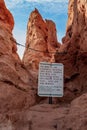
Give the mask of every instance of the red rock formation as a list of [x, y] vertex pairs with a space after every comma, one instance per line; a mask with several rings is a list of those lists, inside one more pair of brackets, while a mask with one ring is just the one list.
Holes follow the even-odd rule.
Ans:
[[63, 39], [63, 46], [62, 44], [58, 52], [66, 52], [66, 54], [61, 56], [57, 55], [55, 56], [56, 62], [62, 62], [65, 66], [65, 87], [64, 89], [65, 95], [64, 97], [68, 99], [66, 100], [70, 100], [81, 94], [85, 92], [87, 92], [87, 36], [86, 38], [87, 32], [87, 16], [86, 18], [87, 12], [87, 1], [83, 0], [70, 0], [69, 2], [68, 19], [66, 35]]
[[5, 24], [6, 29], [12, 30], [14, 25], [14, 21], [13, 17], [9, 11], [9, 9], [8, 11], [5, 5], [4, 0], [1, 0], [0, 3], [0, 25], [4, 25]]
[[0, 3], [0, 113], [5, 112], [12, 111], [15, 109], [22, 109], [30, 106], [30, 104], [34, 104], [35, 102], [35, 101], [33, 97], [32, 102], [30, 101], [32, 97], [36, 96], [35, 95], [32, 91], [34, 90], [31, 90], [34, 84], [35, 87], [35, 84], [33, 80], [32, 76], [26, 69], [22, 63], [17, 53], [17, 48], [15, 39], [14, 39], [11, 31], [12, 31], [14, 25], [14, 21], [12, 16], [10, 12], [6, 8], [3, 0], [1, 0]]
[[[63, 39], [63, 46], [62, 44], [59, 49], [59, 46], [59, 45], [57, 41], [55, 24], [52, 21], [48, 20], [43, 20], [37, 9], [31, 13], [28, 24], [26, 47], [25, 53], [23, 59], [23, 61], [25, 65], [28, 69], [32, 68], [32, 70], [38, 70], [38, 65], [40, 61], [51, 61], [61, 63], [63, 63], [65, 68], [65, 78], [64, 99], [68, 100], [72, 100], [74, 98], [87, 91], [87, 68], [87, 37], [86, 39], [87, 31], [87, 19], [86, 15], [87, 9], [87, 1], [74, 0], [70, 0], [69, 2], [68, 15], [68, 19], [66, 33], [65, 37]], [[52, 55], [50, 55], [49, 51], [56, 51], [56, 49], [58, 49], [58, 53], [57, 51], [54, 59], [54, 54]], [[30, 48], [34, 48], [33, 49], [41, 51], [42, 52], [40, 52], [28, 49]], [[63, 52], [63, 54], [58, 54], [59, 52]], [[45, 50], [48, 53], [44, 53]]]
[[[87, 8], [87, 1], [83, 0], [84, 1], [76, 0], [70, 0], [69, 2], [68, 15], [68, 19], [66, 33], [65, 37], [63, 39], [63, 45], [59, 45], [57, 41], [56, 33], [56, 29], [55, 25], [52, 21], [48, 20], [43, 20], [37, 9], [31, 13], [28, 24], [27, 36], [26, 41], [26, 49], [24, 54], [23, 61], [25, 65], [28, 69], [32, 68], [32, 70], [38, 70], [38, 65], [40, 61], [46, 61], [50, 62], [51, 61], [55, 62], [62, 63], [64, 64], [65, 72], [65, 79], [64, 98], [62, 99], [66, 100], [70, 100], [69, 101], [78, 96], [86, 91], [87, 91], [87, 46], [87, 37], [86, 39], [87, 31], [87, 14], [86, 16]], [[54, 53], [53, 55], [48, 52], [52, 51], [56, 51], [56, 49], [58, 49], [58, 53], [57, 51], [54, 59]], [[34, 48], [33, 49], [41, 51], [42, 52], [40, 52], [28, 49], [30, 48]], [[59, 54], [59, 52], [61, 52], [64, 54]], [[44, 53], [45, 50], [48, 53]]]
[[[64, 103], [60, 102], [57, 105], [39, 104], [30, 108], [30, 106], [37, 102], [35, 87], [37, 87], [37, 83], [34, 83], [35, 79], [29, 72], [21, 62], [16, 52], [17, 51], [16, 42], [13, 37], [11, 31], [14, 25], [7, 22], [2, 21], [1, 17], [0, 24], [0, 129], [7, 130], [44, 130], [81, 130], [87, 130], [87, 54], [87, 50], [82, 43], [86, 44], [86, 36], [83, 38], [86, 33], [86, 30], [80, 27], [80, 20], [76, 31], [75, 25], [77, 17], [74, 17], [75, 11], [78, 12], [76, 6], [76, 0], [70, 0], [69, 5], [69, 11], [72, 10], [70, 13], [68, 22], [66, 35], [63, 39], [64, 44], [57, 50], [59, 51], [66, 52], [66, 54], [62, 54], [60, 55], [56, 52], [55, 58], [56, 62], [62, 62], [65, 66], [65, 80]], [[26, 46], [27, 46], [24, 58], [24, 64], [25, 62], [27, 67], [29, 65], [28, 60], [32, 60], [32, 58], [36, 59], [36, 63], [38, 66], [40, 56], [45, 60], [49, 61], [51, 57], [50, 55], [43, 53], [42, 54], [38, 52], [38, 56], [36, 53], [28, 52], [29, 47], [36, 47], [33, 49], [38, 49], [42, 51], [54, 51], [57, 47], [57, 42], [55, 30], [55, 26], [53, 22], [48, 21], [44, 22], [41, 17], [37, 10], [31, 13], [32, 19], [31, 18], [28, 26], [29, 28], [28, 32], [30, 37], [29, 38], [27, 34], [27, 40]], [[2, 6], [0, 8], [0, 12], [4, 8], [8, 14], [3, 14], [5, 15], [0, 14], [0, 16], [5, 17], [5, 21], [9, 21], [7, 19], [9, 15], [9, 13], [2, 1], [1, 2]], [[87, 2], [84, 0], [79, 0], [78, 7], [82, 3], [87, 5]], [[69, 104], [66, 103], [66, 100], [71, 101], [74, 97], [75, 99]], [[84, 35], [79, 36], [81, 29]], [[35, 56], [30, 59], [29, 54]], [[39, 38], [44, 44], [39, 43]], [[85, 6], [85, 12], [87, 12], [87, 6]], [[12, 19], [11, 13], [9, 20]], [[51, 25], [52, 29], [53, 30], [49, 31]], [[37, 21], [37, 17], [39, 18], [39, 22]], [[51, 33], [54, 38], [51, 38]], [[71, 16], [72, 20], [69, 22]], [[81, 97], [75, 98], [80, 95]], [[43, 38], [47, 38], [47, 41]], [[81, 18], [79, 19], [83, 21], [83, 20]], [[82, 96], [81, 94], [85, 92]], [[85, 13], [85, 17], [86, 15], [87, 13]], [[82, 41], [81, 43], [81, 39], [83, 39]], [[76, 10], [73, 9], [76, 8]], [[79, 14], [78, 19], [80, 15]], [[48, 28], [48, 34], [47, 30]], [[10, 22], [13, 23], [15, 22]], [[32, 24], [32, 29], [31, 27]], [[44, 36], [49, 36], [47, 37]]]
[[[0, 54], [12, 54], [14, 57], [15, 58], [19, 60], [19, 58], [16, 52], [17, 52], [17, 48], [15, 39], [13, 37], [11, 32], [14, 26], [14, 21], [13, 17], [9, 11], [9, 9], [8, 11], [3, 0], [1, 1], [0, 2], [0, 42], [1, 40], [0, 47]], [[7, 40], [6, 38], [7, 36]]]
[[80, 0], [71, 0], [69, 3], [68, 14], [68, 18], [67, 27], [66, 38], [65, 38], [67, 41], [67, 37], [69, 41], [72, 37], [74, 39], [76, 36], [80, 41], [78, 42], [78, 46], [79, 46], [81, 51], [87, 51], [87, 43], [86, 45], [87, 41], [87, 37], [86, 39], [87, 31], [87, 1], [83, 0], [82, 1]]
[[[36, 68], [36, 70], [38, 69], [38, 65], [40, 61], [50, 61], [50, 60], [52, 56], [53, 55], [48, 52], [52, 51], [55, 52], [56, 48], [58, 48], [59, 45], [57, 41], [56, 30], [55, 24], [50, 20], [45, 20], [45, 21], [43, 20], [41, 15], [40, 14], [36, 8], [31, 14], [28, 22], [27, 31], [26, 45], [26, 49], [24, 54], [23, 61], [26, 67], [30, 69], [31, 67], [34, 71]], [[38, 50], [39, 51], [34, 51], [34, 50]], [[33, 49], [28, 49], [31, 48]]]
[[47, 35], [48, 35], [47, 43], [48, 47], [48, 51], [51, 52], [55, 52], [56, 48], [58, 48], [60, 45], [57, 40], [57, 32], [55, 23], [51, 20], [46, 20], [46, 25], [48, 29]]
[[18, 130], [30, 130], [28, 129], [37, 130], [58, 130], [86, 130], [87, 128], [87, 94], [85, 94], [72, 101], [70, 105], [62, 105], [62, 107], [59, 105], [57, 105], [41, 104], [31, 107], [30, 110], [24, 111], [17, 113], [10, 113], [6, 115], [2, 115], [2, 122], [4, 119], [4, 123], [1, 122], [1, 126], [0, 128], [4, 129], [8, 130], [6, 129], [13, 130], [11, 129]]

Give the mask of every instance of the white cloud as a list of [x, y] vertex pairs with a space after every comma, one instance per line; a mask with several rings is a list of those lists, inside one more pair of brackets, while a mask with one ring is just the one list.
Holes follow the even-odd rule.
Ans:
[[9, 9], [12, 8], [16, 7], [17, 4], [23, 3], [23, 0], [4, 0], [6, 4], [6, 5]]
[[[41, 9], [40, 8], [41, 6], [42, 9], [41, 10], [46, 13], [46, 12], [51, 13], [60, 14], [64, 12], [66, 12], [64, 11], [68, 8], [67, 7], [68, 0], [5, 0], [6, 5], [10, 10], [14, 9], [18, 7], [19, 8], [23, 8], [28, 9], [26, 8], [33, 10], [35, 8]], [[28, 4], [25, 3], [26, 1], [27, 3]]]
[[67, 3], [60, 3], [56, 2], [58, 3], [51, 2], [51, 3], [47, 5], [45, 2], [42, 9], [44, 11], [42, 12], [47, 12], [51, 14], [55, 13], [53, 14], [56, 14], [54, 15], [64, 13], [67, 8]]
[[67, 2], [69, 0], [27, 0], [25, 1], [32, 2], [36, 2], [40, 3], [49, 2]]
[[5, 0], [5, 2], [8, 8], [10, 8], [10, 9], [15, 7], [19, 4], [21, 4], [25, 2], [34, 3], [34, 2], [40, 4], [49, 3], [47, 2], [58, 3], [67, 3], [69, 1], [67, 0]]

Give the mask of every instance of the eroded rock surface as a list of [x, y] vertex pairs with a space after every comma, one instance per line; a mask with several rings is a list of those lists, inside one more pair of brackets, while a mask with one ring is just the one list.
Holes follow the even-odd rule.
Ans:
[[71, 104], [66, 104], [60, 105], [62, 104], [53, 105], [45, 104], [41, 104], [31, 107], [29, 110], [20, 112], [18, 113], [8, 113], [7, 115], [3, 115], [2, 120], [2, 122], [5, 121], [3, 122], [5, 123], [1, 123], [1, 128], [9, 128], [9, 130], [45, 130], [43, 129], [48, 130], [87, 130], [87, 93], [85, 94], [84, 94], [78, 98], [72, 101]]
[[[17, 49], [16, 42], [12, 35], [12, 30], [14, 25], [14, 21], [12, 16], [10, 12], [6, 8], [3, 0], [0, 3], [0, 18], [0, 130], [87, 130], [87, 55], [86, 40], [87, 40], [86, 36], [87, 30], [86, 31], [87, 23], [87, 12], [87, 0], [70, 0], [69, 5], [69, 15], [67, 27], [66, 35], [63, 39], [63, 45], [57, 45], [57, 41], [56, 34], [55, 25], [52, 21], [46, 20], [44, 21], [38, 11], [36, 10], [31, 13], [30, 19], [28, 25], [26, 48], [23, 60], [25, 67], [19, 57], [17, 53]], [[37, 86], [36, 82], [37, 74], [33, 71], [38, 69], [38, 65], [40, 61], [51, 61], [52, 57], [49, 52], [54, 51], [56, 52], [54, 60], [59, 63], [60, 62], [64, 64], [65, 68], [65, 72], [64, 97], [61, 99], [57, 98], [58, 103], [52, 105], [46, 104], [47, 100], [41, 100], [40, 104], [30, 107], [31, 106], [38, 102], [39, 98], [37, 98], [36, 91]], [[46, 51], [42, 53], [36, 51], [36, 53], [28, 49], [30, 48], [36, 49], [40, 51]], [[34, 75], [34, 76], [30, 74], [30, 69]], [[62, 51], [61, 55], [57, 54]], [[66, 101], [70, 101], [67, 104]], [[53, 37], [52, 39], [51, 34]], [[58, 51], [57, 53], [56, 48]]]
[[[83, 0], [82, 1], [78, 0], [71, 0], [69, 1], [68, 14], [68, 20], [67, 25], [66, 34], [62, 41], [63, 41], [63, 44], [61, 45], [57, 42], [56, 31], [55, 23], [50, 20], [43, 20], [37, 9], [36, 9], [31, 13], [28, 24], [27, 33], [26, 44], [26, 48], [23, 59], [23, 62], [29, 71], [30, 67], [34, 72], [36, 69], [38, 74], [38, 68], [39, 62], [43, 61], [52, 62], [63, 63], [64, 65], [64, 75], [65, 79], [64, 88], [64, 96], [63, 100], [70, 101], [76, 97], [80, 96], [83, 93], [87, 91], [87, 28], [86, 30], [87, 26], [87, 1]], [[50, 52], [55, 52], [55, 55], [54, 53], [52, 54], [48, 52]]]
[[[12, 16], [10, 12], [9, 12], [5, 6], [5, 4], [3, 0], [1, 0], [0, 3], [0, 113], [1, 113], [9, 111], [17, 110], [21, 110], [28, 107], [33, 103], [33, 104], [35, 103], [34, 99], [35, 94], [33, 92], [32, 88], [36, 86], [35, 85], [34, 79], [31, 74], [29, 74], [24, 66], [21, 61], [17, 53], [17, 47], [15, 39], [13, 38], [12, 31], [14, 25], [14, 21]], [[32, 103], [31, 101], [32, 98]]]
[[80, 95], [85, 92], [87, 92], [87, 28], [86, 30], [87, 26], [87, 1], [83, 0], [70, 0], [69, 3], [68, 14], [68, 18], [67, 29], [65, 37], [63, 39], [63, 46], [62, 44], [58, 51], [59, 52], [64, 52], [67, 54], [59, 55], [56, 53], [55, 57], [55, 61], [63, 63], [65, 68], [64, 72], [65, 74], [65, 86], [64, 90], [65, 94], [65, 99], [70, 100], [71, 100], [76, 97]]
[[11, 30], [13, 29], [14, 25], [14, 21], [13, 17], [10, 12], [9, 9], [8, 11], [5, 5], [4, 0], [1, 0], [0, 3], [0, 25], [4, 25], [5, 24], [6, 29]]
[[28, 69], [32, 68], [33, 70], [37, 70], [38, 68], [39, 62], [44, 61], [50, 61], [52, 57], [53, 58], [51, 53], [48, 52], [55, 52], [56, 50], [60, 45], [57, 41], [56, 30], [55, 23], [53, 21], [49, 20], [43, 20], [42, 16], [40, 14], [36, 8], [31, 14], [28, 22], [27, 30], [26, 47], [26, 48], [23, 59], [24, 64]]

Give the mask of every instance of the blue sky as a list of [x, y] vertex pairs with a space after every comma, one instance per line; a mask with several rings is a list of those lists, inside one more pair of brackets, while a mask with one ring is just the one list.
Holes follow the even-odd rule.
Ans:
[[[9, 10], [10, 10], [14, 17], [15, 22], [14, 31], [13, 29], [13, 34], [14, 36], [17, 41], [18, 42], [24, 45], [25, 45], [26, 39], [27, 24], [29, 16], [31, 12], [32, 11], [36, 8], [37, 8], [44, 19], [49, 19], [53, 20], [56, 24], [58, 37], [58, 40], [61, 41], [61, 38], [64, 36], [66, 28], [67, 17], [68, 1], [69, 0], [5, 0], [6, 5]], [[21, 57], [22, 57], [24, 50], [24, 48], [22, 47], [18, 47], [18, 52], [20, 56]]]

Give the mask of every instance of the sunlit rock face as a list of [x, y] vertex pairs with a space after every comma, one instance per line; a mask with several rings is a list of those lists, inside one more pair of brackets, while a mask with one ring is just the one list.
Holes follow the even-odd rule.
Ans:
[[47, 40], [47, 44], [49, 52], [53, 51], [54, 53], [56, 51], [56, 47], [57, 49], [60, 45], [57, 40], [57, 32], [55, 23], [51, 20], [44, 20], [46, 21], [46, 25], [48, 30], [47, 35], [48, 35]]
[[[50, 61], [52, 57], [52, 54], [48, 53], [51, 52], [55, 52], [58, 47], [60, 46], [58, 42], [57, 41], [56, 30], [55, 23], [53, 21], [49, 20], [43, 20], [42, 16], [40, 14], [36, 8], [30, 15], [30, 16], [27, 27], [27, 32], [26, 45], [26, 49], [24, 54], [23, 61], [26, 67], [27, 65], [27, 68], [32, 68], [33, 70], [37, 70], [38, 68], [39, 62], [44, 61]], [[33, 49], [30, 49], [31, 48]]]
[[[65, 80], [64, 87], [64, 96], [63, 100], [70, 101], [74, 98], [78, 96], [87, 91], [87, 45], [87, 36], [86, 38], [87, 32], [87, 1], [85, 0], [71, 0], [69, 1], [68, 10], [68, 19], [67, 24], [65, 37], [62, 40], [63, 44], [61, 45], [57, 42], [56, 31], [55, 23], [49, 20], [46, 20], [44, 21], [41, 16], [37, 9], [35, 9], [31, 14], [28, 23], [27, 29], [26, 48], [24, 55], [23, 60], [24, 65], [26, 66], [28, 70], [38, 70], [38, 66], [39, 62], [44, 61], [62, 63], [64, 64], [64, 78], [65, 76], [64, 82]], [[55, 56], [49, 53], [49, 52], [53, 51], [55, 52]], [[35, 50], [39, 50], [41, 52], [35, 51], [33, 51]], [[35, 49], [33, 50], [30, 49]]]
[[67, 29], [65, 30], [67, 30], [66, 35], [66, 37], [67, 35], [66, 40], [68, 39], [69, 41], [69, 39], [77, 37], [79, 40], [78, 44], [80, 48], [81, 51], [87, 51], [87, 1], [85, 0], [72, 0], [70, 1], [69, 1], [68, 16]]
[[[13, 38], [12, 31], [14, 24], [13, 16], [12, 15], [7, 9], [3, 0], [1, 0], [0, 3], [0, 113], [5, 112], [12, 111], [17, 109], [18, 110], [23, 109], [30, 106], [30, 105], [35, 103], [34, 97], [31, 86], [33, 87], [33, 85], [35, 86], [32, 76], [31, 76], [22, 63], [17, 53], [17, 48], [15, 39]], [[32, 97], [32, 101], [31, 103], [31, 99]]]
[[5, 23], [6, 28], [10, 30], [12, 30], [14, 26], [14, 21], [13, 17], [9, 11], [9, 9], [8, 11], [5, 5], [4, 0], [1, 0], [0, 3], [0, 26], [2, 23], [2, 27]]
[[16, 42], [12, 35], [12, 30], [14, 26], [14, 20], [12, 15], [6, 7], [4, 1], [2, 0], [0, 2], [0, 42], [1, 40], [0, 45], [0, 54], [11, 54], [14, 58], [19, 60], [19, 58], [16, 52], [17, 52], [17, 49]]
[[63, 45], [59, 48], [59, 52], [66, 52], [66, 54], [59, 56], [60, 55], [55, 55], [56, 62], [62, 62], [64, 64], [65, 70], [65, 85], [64, 89], [65, 94], [64, 94], [65, 99], [70, 100], [83, 93], [87, 91], [87, 1], [85, 0], [70, 0], [69, 2], [68, 15], [68, 19], [66, 33], [65, 37], [63, 39]]
[[[55, 25], [52, 21], [46, 20], [45, 22], [42, 20], [37, 21], [32, 19], [33, 22], [30, 23], [30, 26], [27, 35], [26, 52], [25, 50], [24, 61], [25, 65], [28, 67], [30, 61], [36, 58], [37, 64], [38, 66], [40, 55], [45, 60], [50, 61], [52, 57], [51, 57], [50, 53], [41, 53], [37, 54], [31, 51], [28, 52], [29, 47], [36, 47], [33, 49], [39, 49], [43, 51], [53, 51], [57, 48], [55, 59], [56, 62], [60, 63], [60, 62], [64, 64], [64, 74], [65, 78], [64, 91], [64, 96], [57, 104], [49, 105], [48, 103], [48, 99], [42, 100], [42, 97], [39, 105], [36, 91], [37, 85], [35, 82], [35, 78], [30, 74], [30, 70], [24, 66], [19, 57], [17, 53], [17, 49], [16, 42], [12, 35], [12, 31], [14, 23], [13, 17], [6, 8], [4, 4], [3, 0], [0, 3], [0, 8], [0, 12], [3, 10], [3, 13], [0, 13], [0, 126], [0, 130], [87, 130], [87, 49], [83, 50], [83, 46], [81, 49], [80, 41], [84, 35], [79, 36], [74, 30], [74, 24], [72, 24], [72, 19], [70, 23], [69, 20], [71, 15], [75, 21], [74, 14], [75, 12], [71, 11], [68, 21], [66, 35], [63, 39], [64, 44], [60, 46], [57, 42]], [[70, 0], [69, 5], [69, 11], [73, 9], [76, 5], [75, 1]], [[40, 15], [36, 9], [32, 14], [34, 19], [38, 17], [41, 19], [43, 18]], [[69, 32], [68, 28], [71, 24], [73, 26]], [[43, 44], [39, 43], [39, 39], [45, 43]], [[31, 63], [31, 69], [33, 72], [34, 68]], [[10, 14], [9, 23], [7, 19]], [[66, 103], [66, 101], [71, 101], [70, 103]], [[72, 29], [73, 35], [70, 34]], [[42, 26], [44, 31], [41, 31]], [[62, 51], [62, 54], [57, 53]], [[86, 32], [84, 28], [83, 33]], [[54, 38], [52, 40], [51, 34]], [[35, 103], [38, 105], [33, 106]], [[2, 20], [3, 17], [6, 20]], [[36, 65], [35, 68], [39, 68]], [[29, 37], [27, 36], [30, 32]], [[28, 57], [29, 55], [33, 58]], [[87, 9], [85, 8], [85, 9], [87, 13]], [[38, 30], [38, 25], [40, 26]], [[77, 30], [80, 26], [79, 24]], [[44, 40], [44, 36], [45, 38], [47, 40]], [[59, 101], [59, 98], [56, 99]], [[5, 11], [7, 12], [5, 15]], [[35, 23], [32, 25], [34, 21]], [[77, 96], [82, 95], [79, 97]], [[87, 1], [82, 1], [85, 2]], [[37, 22], [37, 27], [36, 25]], [[41, 27], [40, 25], [41, 22]], [[38, 75], [33, 75], [36, 76]], [[86, 94], [81, 94], [84, 93]], [[65, 101], [63, 102], [60, 101]]]

